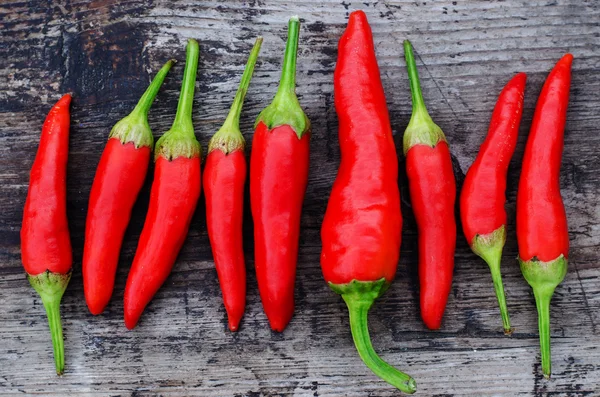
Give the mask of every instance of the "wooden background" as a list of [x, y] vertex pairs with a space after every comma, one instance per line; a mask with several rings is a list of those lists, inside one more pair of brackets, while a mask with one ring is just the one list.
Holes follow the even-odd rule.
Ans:
[[[415, 376], [419, 395], [600, 396], [600, 208], [600, 165], [598, 161], [600, 114], [600, 2], [594, 0], [468, 1], [349, 1], [330, 0], [225, 2], [221, 1], [1, 1], [0, 12], [0, 394], [131, 396], [390, 396], [400, 394], [371, 373], [359, 359], [351, 340], [345, 303], [324, 284], [319, 266], [320, 226], [339, 160], [332, 80], [338, 40], [351, 10], [364, 9], [370, 20], [399, 154], [404, 223], [402, 253], [396, 281], [370, 312], [370, 326], [375, 347], [386, 360]], [[125, 238], [113, 299], [104, 315], [90, 316], [84, 301], [80, 267], [87, 202], [94, 171], [111, 126], [130, 111], [156, 71], [170, 57], [183, 61], [185, 41], [191, 37], [200, 40], [201, 53], [194, 107], [195, 133], [204, 148], [224, 119], [255, 37], [263, 34], [265, 41], [242, 115], [242, 131], [251, 145], [253, 119], [274, 95], [280, 73], [288, 17], [297, 13], [302, 21], [298, 67], [298, 96], [312, 122], [311, 169], [304, 207], [298, 266], [295, 317], [282, 335], [270, 331], [260, 303], [253, 267], [252, 226], [248, 202], [244, 229], [249, 281], [247, 310], [239, 332], [229, 333], [207, 237], [202, 198], [187, 240], [172, 273], [134, 331], [126, 331], [122, 318], [123, 288], [146, 212], [151, 177], [144, 187]], [[503, 268], [509, 309], [516, 332], [505, 338], [487, 266], [470, 251], [459, 230], [454, 281], [441, 331], [426, 331], [419, 318], [415, 221], [410, 205], [399, 141], [410, 115], [410, 96], [401, 43], [405, 37], [413, 41], [430, 114], [448, 135], [459, 186], [483, 139], [497, 95], [512, 75], [521, 70], [529, 75], [518, 147], [510, 169], [507, 194], [509, 221]], [[515, 199], [522, 155], [537, 95], [550, 68], [568, 50], [575, 56], [561, 180], [572, 244], [568, 274], [552, 301], [553, 378], [548, 381], [541, 377], [534, 299], [516, 264]], [[64, 377], [55, 377], [47, 322], [40, 299], [26, 281], [20, 262], [19, 231], [30, 171], [45, 114], [63, 92], [74, 92], [68, 185], [68, 210], [74, 253], [74, 275], [62, 303], [67, 365]], [[171, 72], [150, 113], [150, 123], [157, 138], [168, 129], [174, 117], [183, 67], [182, 61]]]

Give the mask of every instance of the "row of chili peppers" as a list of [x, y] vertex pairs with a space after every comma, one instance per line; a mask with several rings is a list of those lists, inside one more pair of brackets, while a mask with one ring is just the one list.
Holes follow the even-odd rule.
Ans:
[[[414, 379], [384, 362], [372, 349], [366, 316], [374, 301], [388, 288], [395, 275], [400, 252], [402, 221], [398, 183], [398, 162], [370, 27], [362, 10], [351, 13], [347, 28], [340, 40], [334, 78], [335, 107], [338, 114], [341, 162], [323, 221], [321, 263], [325, 282], [347, 302], [353, 339], [363, 361], [374, 373], [406, 393], [417, 391]], [[293, 315], [295, 277], [301, 209], [308, 178], [310, 124], [295, 95], [295, 77], [300, 21], [291, 17], [281, 79], [274, 101], [257, 117], [250, 163], [250, 198], [254, 222], [255, 264], [261, 299], [272, 330], [283, 331]], [[559, 189], [559, 173], [570, 82], [571, 54], [567, 54], [554, 66], [540, 93], [525, 151], [517, 199], [517, 233], [521, 271], [534, 291], [538, 311], [543, 373], [550, 376], [549, 303], [554, 290], [566, 274], [569, 241], [565, 212]], [[191, 115], [199, 52], [198, 42], [189, 40], [181, 93], [173, 126], [157, 142], [154, 148], [155, 171], [147, 216], [126, 285], [124, 300], [125, 325], [132, 330], [145, 308], [169, 274], [184, 241], [201, 191], [201, 148], [194, 134]], [[419, 232], [420, 313], [427, 328], [439, 329], [452, 282], [456, 233], [454, 211], [456, 187], [448, 142], [440, 127], [433, 122], [425, 106], [411, 43], [403, 42], [412, 96], [412, 115], [403, 139], [411, 201]], [[112, 294], [122, 240], [135, 202], [143, 184], [153, 147], [153, 136], [147, 121], [148, 111], [174, 61], [169, 60], [158, 73], [132, 112], [113, 127], [99, 164], [90, 195], [82, 266], [86, 302], [92, 314], [101, 314]], [[39, 292], [48, 315], [58, 374], [64, 371], [64, 353], [59, 305], [71, 275], [72, 257], [66, 213], [66, 171], [71, 97], [67, 94], [52, 108], [44, 124], [39, 149], [32, 168], [21, 233], [23, 263], [32, 286]], [[263, 38], [258, 38], [251, 52], [229, 114], [209, 143], [203, 181], [206, 200], [207, 227], [231, 331], [237, 329], [245, 308], [246, 279], [242, 237], [243, 194], [247, 170], [239, 118]], [[464, 233], [473, 251], [489, 264], [506, 334], [512, 332], [500, 272], [501, 253], [506, 239], [505, 189], [508, 166], [516, 145], [523, 104], [526, 76], [520, 72], [503, 88], [492, 116], [488, 134], [466, 176], [459, 203]]]

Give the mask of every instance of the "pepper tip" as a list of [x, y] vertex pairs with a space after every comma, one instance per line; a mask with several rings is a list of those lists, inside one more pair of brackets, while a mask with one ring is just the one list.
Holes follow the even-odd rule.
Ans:
[[523, 80], [523, 84], [525, 82], [527, 78], [527, 74], [524, 72], [519, 72], [512, 78], [519, 81], [522, 80]]
[[365, 19], [366, 20], [367, 18], [365, 12], [362, 10], [354, 10], [350, 15], [350, 19], [360, 17]]
[[125, 308], [124, 318], [124, 322], [127, 329], [129, 330], [133, 330], [137, 325], [142, 313], [137, 314], [139, 313], [128, 312], [127, 308]]
[[442, 317], [443, 311], [441, 314], [433, 316], [424, 315], [423, 312], [423, 304], [420, 306], [422, 307], [422, 311], [421, 316], [423, 321], [425, 325], [429, 330], [434, 331], [439, 330], [441, 327]]
[[563, 62], [566, 64], [570, 67], [574, 58], [574, 56], [570, 53], [566, 53], [561, 59], [559, 62]]
[[232, 332], [236, 332], [239, 328], [239, 324], [235, 322], [230, 321], [228, 325], [230, 331]]
[[64, 94], [63, 95], [56, 104], [55, 106], [69, 106], [71, 102], [72, 98], [72, 93], [68, 92]]
[[241, 319], [243, 315], [243, 310], [241, 311], [232, 311], [232, 313], [227, 312], [228, 327], [230, 331], [234, 332], [238, 330]]

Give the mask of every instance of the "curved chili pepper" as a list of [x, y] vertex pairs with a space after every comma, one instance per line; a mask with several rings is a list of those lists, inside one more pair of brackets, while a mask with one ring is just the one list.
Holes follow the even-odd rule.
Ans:
[[402, 221], [399, 190], [397, 182], [398, 166], [386, 102], [376, 58], [371, 30], [364, 12], [356, 11], [350, 14], [348, 25], [339, 42], [338, 59], [334, 74], [335, 105], [339, 120], [339, 141], [341, 152], [341, 161], [328, 204], [321, 231], [322, 244], [321, 265], [325, 280], [334, 291], [340, 294], [348, 306], [351, 330], [357, 351], [364, 362], [376, 375], [406, 393], [414, 393], [417, 387], [414, 379], [383, 361], [375, 352], [371, 343], [367, 323], [368, 311], [376, 299], [387, 290], [395, 275], [400, 252]]
[[555, 289], [565, 277], [567, 271], [569, 244], [568, 228], [565, 210], [561, 197], [559, 181], [561, 160], [564, 143], [564, 130], [570, 91], [572, 55], [567, 53], [555, 66], [547, 78], [538, 99], [523, 159], [522, 168], [517, 197], [517, 236], [519, 247], [519, 261], [522, 274], [532, 288], [535, 297], [538, 314], [542, 364], [544, 376], [549, 377], [551, 373], [550, 330], [550, 302]]
[[524, 92], [526, 83], [526, 73], [519, 73], [508, 82], [500, 94], [492, 115], [488, 134], [474, 162], [466, 174], [460, 198], [461, 217], [464, 234], [473, 252], [480, 256], [489, 266], [500, 310], [505, 334], [512, 333], [500, 269], [502, 252], [506, 239], [506, 228], [507, 218], [505, 204], [506, 177], [510, 160], [515, 150], [523, 107]]
[[454, 213], [456, 189], [449, 147], [445, 136], [440, 127], [435, 124], [428, 113], [422, 95], [418, 73], [411, 44], [408, 40], [403, 42], [412, 96], [412, 116], [404, 134], [403, 143], [411, 201], [417, 224], [419, 235], [419, 267], [421, 316], [426, 326], [431, 329], [439, 329], [445, 309], [452, 282], [454, 263], [454, 254], [456, 242], [456, 227]]
[[155, 170], [148, 211], [132, 266], [127, 281], [124, 298], [124, 310], [125, 324], [128, 329], [134, 328], [145, 308], [168, 276], [186, 237], [189, 227], [201, 190], [200, 156], [201, 148], [195, 137], [191, 116], [199, 52], [198, 43], [194, 40], [188, 40], [185, 66], [181, 92], [175, 119], [171, 129], [157, 141], [155, 151]]
[[229, 113], [223, 125], [210, 140], [207, 155], [203, 181], [206, 203], [207, 227], [218, 277], [228, 318], [229, 330], [236, 331], [245, 309], [246, 293], [246, 271], [244, 259], [242, 230], [243, 214], [244, 187], [246, 176], [246, 162], [244, 154], [245, 142], [239, 127], [239, 120], [245, 96], [249, 86], [263, 39], [258, 37], [248, 59], [239, 87]]
[[299, 237], [301, 211], [308, 178], [310, 127], [310, 123], [300, 105], [295, 92], [295, 73], [300, 24], [298, 17], [292, 17], [289, 21], [289, 30], [284, 59], [282, 76], [277, 93], [270, 105], [261, 112], [256, 121], [250, 163], [250, 190], [251, 208], [254, 222], [255, 264], [260, 295], [264, 309], [272, 329], [282, 333], [294, 313], [294, 290]]
[[30, 283], [40, 296], [47, 314], [52, 341], [56, 371], [60, 376], [63, 372], [65, 364], [63, 334], [60, 312], [60, 302], [71, 277], [72, 269], [72, 252], [66, 210], [66, 173], [68, 154], [70, 117], [69, 107], [72, 97], [67, 93], [55, 104], [48, 114], [43, 125], [39, 147], [31, 169], [28, 193], [25, 203], [21, 233], [21, 252], [23, 265]]
[[102, 313], [112, 295], [119, 256], [124, 234], [130, 219], [132, 208], [143, 185], [146, 175], [154, 140], [147, 118], [148, 112], [168, 72], [175, 61], [170, 59], [160, 70], [132, 112], [117, 123], [110, 132], [108, 142], [101, 157], [90, 193], [82, 267], [85, 298], [90, 312], [95, 315]]

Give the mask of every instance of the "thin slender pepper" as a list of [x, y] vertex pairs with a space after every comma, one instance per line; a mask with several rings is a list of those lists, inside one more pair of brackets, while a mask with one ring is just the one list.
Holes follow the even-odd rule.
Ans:
[[371, 343], [367, 323], [368, 311], [376, 299], [387, 290], [395, 275], [400, 251], [402, 221], [399, 190], [397, 182], [398, 166], [386, 102], [376, 58], [371, 30], [364, 12], [356, 11], [350, 14], [348, 25], [339, 42], [337, 63], [334, 74], [334, 101], [339, 120], [339, 141], [341, 152], [341, 161], [328, 204], [321, 231], [322, 244], [321, 263], [324, 278], [332, 290], [340, 294], [348, 306], [351, 330], [356, 348], [363, 361], [376, 375], [406, 393], [414, 393], [417, 387], [414, 379], [383, 361], [375, 352]]
[[181, 92], [175, 119], [171, 129], [157, 141], [155, 151], [155, 170], [147, 216], [127, 282], [124, 297], [124, 310], [125, 324], [128, 329], [134, 329], [144, 309], [167, 278], [173, 266], [186, 237], [189, 227], [201, 190], [201, 181], [200, 164], [201, 148], [195, 136], [191, 117], [199, 52], [198, 41], [188, 40], [185, 66]]
[[301, 210], [308, 178], [310, 129], [310, 123], [300, 105], [295, 92], [295, 75], [300, 23], [297, 16], [289, 19], [289, 28], [281, 79], [278, 90], [271, 104], [260, 113], [256, 121], [250, 163], [250, 190], [251, 208], [254, 222], [255, 264], [261, 300], [272, 329], [282, 333], [294, 313], [294, 291], [299, 238]]
[[506, 239], [506, 230], [507, 216], [504, 208], [507, 172], [510, 160], [515, 150], [523, 107], [524, 92], [526, 83], [526, 73], [519, 73], [508, 82], [500, 94], [492, 115], [487, 136], [474, 162], [467, 172], [460, 197], [461, 218], [464, 234], [473, 252], [480, 256], [489, 266], [500, 310], [505, 334], [512, 333], [500, 269], [502, 252]]
[[59, 376], [63, 373], [65, 364], [63, 334], [60, 312], [60, 302], [70, 280], [72, 271], [72, 252], [66, 210], [66, 171], [68, 156], [70, 116], [69, 108], [72, 97], [67, 93], [56, 103], [47, 116], [43, 125], [39, 147], [30, 174], [30, 182], [24, 210], [21, 232], [21, 252], [23, 265], [30, 283], [40, 296], [47, 314], [52, 341], [56, 371]]
[[454, 254], [456, 242], [456, 227], [454, 215], [454, 207], [456, 195], [456, 189], [449, 147], [445, 136], [440, 127], [433, 122], [427, 111], [422, 94], [412, 47], [409, 41], [404, 41], [404, 48], [412, 96], [412, 115], [404, 135], [403, 142], [411, 202], [417, 224], [419, 235], [419, 267], [421, 316], [426, 326], [431, 329], [440, 329], [441, 323], [451, 286], [454, 266]]
[[123, 237], [131, 216], [131, 211], [145, 180], [154, 140], [147, 118], [148, 112], [167, 74], [175, 61], [170, 59], [160, 70], [131, 113], [116, 124], [111, 131], [108, 141], [99, 163], [90, 194], [82, 267], [85, 298], [90, 312], [95, 315], [101, 314], [109, 301], [113, 291], [115, 278]]
[[244, 151], [245, 141], [239, 127], [239, 121], [244, 99], [250, 83], [263, 39], [258, 37], [248, 59], [238, 90], [228, 115], [223, 125], [210, 140], [207, 155], [203, 181], [206, 203], [207, 227], [218, 277], [228, 318], [229, 329], [233, 332], [237, 330], [245, 309], [246, 293], [246, 272], [244, 259], [242, 230], [244, 190], [247, 169]]
[[547, 78], [538, 99], [523, 159], [522, 168], [517, 197], [517, 238], [519, 246], [519, 261], [522, 274], [532, 288], [537, 305], [543, 374], [548, 378], [551, 374], [550, 329], [550, 302], [555, 289], [563, 280], [567, 271], [569, 244], [568, 228], [565, 209], [561, 198], [559, 181], [561, 160], [564, 143], [564, 130], [570, 91], [572, 55], [567, 53], [557, 63]]

